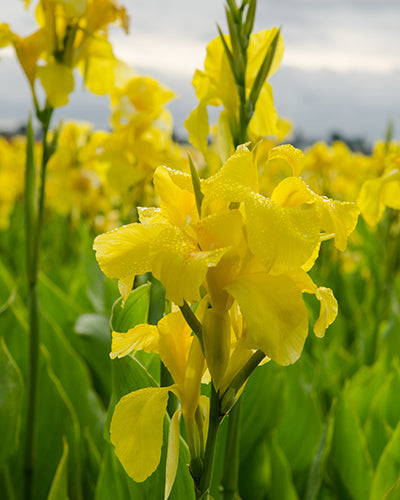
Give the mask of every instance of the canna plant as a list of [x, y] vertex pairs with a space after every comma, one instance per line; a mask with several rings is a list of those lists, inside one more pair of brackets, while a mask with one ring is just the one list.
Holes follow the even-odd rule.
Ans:
[[[139, 208], [139, 221], [97, 237], [94, 246], [100, 267], [107, 276], [119, 279], [119, 286], [123, 299], [127, 299], [136, 275], [151, 272], [165, 287], [167, 299], [172, 302], [174, 311], [161, 319], [157, 326], [139, 325], [125, 333], [113, 332], [112, 357], [124, 356], [141, 349], [148, 352], [158, 352], [175, 381], [170, 387], [144, 389], [124, 396], [116, 406], [111, 424], [111, 437], [116, 453], [129, 475], [137, 481], [146, 479], [157, 467], [161, 452], [163, 420], [169, 390], [180, 399], [191, 458], [190, 468], [198, 498], [207, 497], [210, 486], [217, 430], [222, 420], [236, 403], [250, 374], [262, 361], [271, 359], [282, 365], [292, 364], [300, 356], [308, 331], [308, 317], [302, 293], [315, 294], [321, 305], [320, 314], [314, 326], [315, 335], [322, 336], [337, 314], [337, 303], [330, 289], [316, 286], [307, 273], [318, 256], [321, 241], [333, 238], [338, 249], [344, 250], [357, 221], [358, 209], [353, 203], [337, 202], [314, 194], [298, 176], [288, 177], [276, 187], [270, 199], [258, 193], [258, 177], [254, 153], [241, 145], [213, 177], [199, 180], [192, 165], [191, 175], [159, 167], [154, 174], [155, 189], [160, 198], [160, 208]], [[171, 426], [167, 464], [167, 497], [176, 471], [177, 417], [175, 413]], [[211, 378], [211, 394], [208, 411], [200, 397], [200, 386], [206, 368]], [[292, 160], [291, 147], [287, 146], [275, 153]]]
[[[117, 278], [122, 299], [127, 300], [137, 276], [150, 273], [165, 287], [165, 296], [172, 310], [160, 319], [157, 325], [141, 324], [125, 332], [113, 332], [111, 358], [123, 357], [141, 350], [158, 354], [172, 377], [170, 385], [144, 388], [127, 394], [116, 404], [110, 427], [111, 438], [116, 454], [130, 477], [141, 483], [155, 471], [160, 461], [163, 438], [163, 424], [170, 392], [177, 396], [181, 406], [171, 414], [166, 467], [165, 498], [169, 496], [177, 471], [179, 447], [179, 414], [183, 417], [186, 439], [190, 453], [190, 470], [197, 498], [209, 499], [217, 435], [222, 420], [230, 413], [232, 426], [225, 461], [224, 490], [227, 496], [237, 493], [237, 454], [236, 450], [238, 401], [249, 377], [259, 364], [272, 360], [282, 365], [289, 365], [299, 358], [308, 333], [308, 316], [302, 293], [314, 294], [320, 303], [320, 314], [314, 325], [314, 333], [321, 338], [337, 315], [337, 302], [330, 289], [317, 286], [308, 274], [318, 256], [321, 241], [332, 239], [340, 252], [346, 248], [348, 236], [355, 228], [359, 211], [354, 203], [338, 202], [314, 193], [299, 176], [304, 154], [289, 145], [273, 148], [268, 155], [268, 163], [278, 160], [286, 163], [293, 173], [275, 186], [269, 197], [259, 192], [258, 159], [251, 140], [278, 133], [279, 122], [273, 105], [271, 88], [266, 80], [279, 64], [284, 49], [278, 29], [252, 34], [256, 1], [243, 1], [240, 7], [230, 0], [226, 9], [230, 36], [222, 34], [208, 46], [204, 72], [196, 72], [193, 82], [200, 102], [186, 122], [191, 142], [200, 149], [209, 164], [215, 161], [206, 141], [209, 131], [207, 105], [223, 105], [218, 126], [220, 138], [219, 160], [224, 165], [211, 177], [200, 179], [191, 158], [186, 173], [161, 166], [155, 171], [153, 180], [160, 207], [138, 208], [139, 221], [98, 236], [93, 244], [100, 267], [108, 277]], [[210, 381], [209, 398], [202, 394], [201, 384]]]

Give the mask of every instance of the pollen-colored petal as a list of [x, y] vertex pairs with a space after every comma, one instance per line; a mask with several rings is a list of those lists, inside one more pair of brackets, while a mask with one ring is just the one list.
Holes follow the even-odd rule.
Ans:
[[302, 293], [288, 276], [272, 276], [261, 274], [243, 275], [227, 286], [227, 290], [233, 295], [239, 305], [247, 327], [247, 340], [249, 348], [262, 350], [266, 355], [278, 363], [284, 365], [294, 363], [300, 355], [308, 332], [308, 317], [306, 308], [302, 298]]
[[159, 333], [156, 326], [147, 324], [136, 325], [133, 329], [129, 329], [128, 332], [112, 332], [112, 348], [110, 356], [113, 359], [117, 357], [120, 358], [129, 354], [133, 351], [139, 350], [143, 350], [148, 353], [153, 352], [158, 352]]
[[273, 274], [279, 274], [300, 267], [310, 259], [319, 243], [319, 219], [313, 206], [307, 205], [297, 208], [288, 208], [282, 207], [273, 201], [258, 195], [254, 195], [245, 203], [247, 219], [248, 240], [250, 249], [263, 265], [267, 271]]
[[278, 159], [286, 162], [291, 168], [294, 176], [299, 176], [303, 167], [304, 159], [304, 153], [299, 149], [295, 148], [289, 144], [284, 145], [276, 146], [269, 151], [268, 158], [267, 162]]
[[137, 482], [142, 482], [155, 471], [160, 461], [163, 438], [163, 423], [168, 400], [168, 388], [162, 387], [149, 387], [127, 394], [116, 405], [112, 419], [110, 429], [111, 441], [115, 448], [115, 452], [128, 475]]
[[166, 297], [178, 305], [182, 305], [184, 300], [191, 302], [195, 302], [200, 299], [199, 288], [205, 278], [208, 268], [217, 265], [219, 261], [226, 251], [226, 249], [218, 249], [210, 251], [199, 251], [198, 247], [180, 230], [171, 226], [166, 226], [166, 228], [159, 234], [155, 243], [152, 248], [151, 260], [152, 264], [152, 271], [155, 277], [160, 280], [166, 289]]
[[323, 287], [319, 287], [317, 290], [316, 296], [320, 303], [320, 314], [316, 322], [315, 322], [313, 331], [317, 337], [323, 337], [328, 326], [333, 323], [336, 318], [338, 311], [338, 306], [336, 298], [335, 298], [331, 289]]
[[66, 105], [69, 101], [69, 95], [74, 89], [74, 81], [72, 68], [62, 64], [54, 62], [37, 68], [37, 73], [44, 88], [48, 99], [50, 103], [53, 107], [60, 107]]
[[118, 282], [118, 288], [120, 292], [123, 301], [125, 302], [127, 299], [129, 295], [132, 290], [135, 276], [134, 274], [123, 277], [125, 278], [120, 278]]
[[299, 269], [290, 273], [291, 278], [299, 289], [303, 292], [315, 295], [320, 302], [320, 313], [314, 325], [313, 330], [316, 336], [323, 337], [327, 328], [336, 318], [338, 310], [338, 305], [331, 289], [323, 287], [318, 287], [304, 270]]
[[167, 500], [171, 492], [175, 479], [178, 467], [179, 459], [179, 445], [180, 439], [179, 418], [181, 411], [177, 410], [173, 415], [170, 423], [167, 454], [166, 467], [165, 492], [164, 499]]
[[166, 167], [158, 167], [154, 174], [154, 186], [157, 193], [160, 198], [160, 204], [162, 213], [168, 220], [172, 224], [178, 227], [182, 227], [189, 220], [197, 219], [198, 218], [195, 198], [193, 193], [181, 188], [173, 182]]
[[165, 227], [164, 224], [145, 225], [134, 223], [100, 235], [96, 237], [93, 248], [96, 252], [96, 257], [103, 272], [108, 276], [114, 278], [122, 278], [151, 271], [151, 262], [149, 256], [149, 248], [159, 232]]
[[190, 327], [187, 324], [181, 312], [177, 311], [166, 315], [158, 322], [159, 336], [159, 353], [163, 362], [171, 374], [176, 384], [182, 388], [184, 383], [187, 359], [192, 340]]
[[258, 192], [258, 174], [254, 154], [244, 147], [242, 147], [235, 152], [225, 163], [219, 171], [214, 176], [202, 181], [202, 191], [209, 200], [219, 199], [231, 202], [242, 202], [250, 191]]
[[188, 138], [190, 143], [201, 152], [206, 157], [208, 150], [208, 138], [210, 131], [209, 129], [208, 114], [206, 105], [201, 102], [193, 111], [192, 111], [188, 117], [185, 122], [185, 127], [188, 132]]

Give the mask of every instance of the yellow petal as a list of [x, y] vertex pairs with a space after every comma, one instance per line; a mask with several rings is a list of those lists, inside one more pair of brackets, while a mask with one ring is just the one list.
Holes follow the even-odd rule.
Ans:
[[40, 29], [25, 38], [16, 37], [14, 41], [15, 50], [19, 61], [31, 85], [33, 85], [36, 75], [38, 69], [37, 64], [39, 58], [41, 54], [45, 49], [47, 41], [45, 31], [44, 29]]
[[355, 203], [337, 201], [316, 195], [316, 204], [321, 221], [321, 227], [327, 234], [334, 233], [335, 235], [335, 245], [338, 250], [343, 251], [346, 249], [348, 237], [354, 230], [356, 226], [358, 217], [360, 211]]
[[159, 232], [163, 229], [164, 224], [145, 225], [134, 223], [100, 235], [96, 237], [93, 247], [96, 252], [96, 257], [102, 270], [107, 276], [115, 278], [126, 278], [137, 274], [141, 274], [151, 271], [151, 262], [149, 256], [149, 250], [150, 246]]
[[129, 275], [127, 276], [119, 279], [118, 284], [118, 288], [120, 292], [123, 301], [125, 302], [127, 299], [131, 291], [132, 291], [135, 275]]
[[229, 158], [218, 172], [213, 176], [201, 182], [203, 194], [210, 200], [219, 199], [231, 202], [243, 202], [249, 191], [258, 191], [258, 174], [254, 154], [246, 148], [240, 148]]
[[[304, 203], [313, 203], [315, 198], [314, 194], [300, 177], [287, 177], [276, 186], [271, 196], [271, 199], [283, 207], [289, 207], [296, 208]], [[271, 159], [278, 158], [282, 158], [282, 154], [278, 155], [274, 155]]]
[[154, 174], [154, 186], [156, 191], [160, 198], [160, 204], [163, 215], [174, 225], [181, 228], [188, 220], [193, 220], [198, 218], [195, 198], [193, 193], [183, 189], [176, 185], [171, 178], [168, 171], [165, 167], [158, 167]]
[[226, 249], [219, 249], [203, 252], [199, 251], [198, 246], [193, 242], [180, 230], [171, 226], [166, 226], [166, 228], [159, 234], [155, 243], [152, 248], [151, 258], [153, 275], [166, 287], [166, 298], [179, 305], [183, 304], [184, 299], [190, 302], [196, 302], [200, 299], [199, 288], [204, 281], [208, 268], [216, 266], [226, 251]]
[[74, 81], [72, 68], [55, 62], [56, 63], [49, 63], [45, 66], [38, 67], [37, 72], [45, 91], [50, 104], [54, 107], [60, 107], [66, 105], [69, 101], [69, 94], [74, 90]]
[[115, 448], [115, 452], [128, 475], [137, 482], [142, 482], [155, 471], [160, 461], [163, 438], [163, 423], [168, 400], [168, 388], [149, 387], [125, 395], [116, 405], [112, 419], [110, 429], [111, 441]]
[[158, 352], [159, 333], [156, 326], [147, 324], [140, 324], [129, 330], [126, 333], [122, 332], [112, 332], [112, 348], [110, 356], [113, 359], [117, 357], [120, 358], [129, 354], [133, 351], [139, 350], [143, 350], [148, 353], [153, 352]]
[[272, 87], [268, 82], [265, 82], [262, 87], [261, 91], [257, 100], [255, 110], [249, 124], [249, 130], [250, 134], [256, 137], [260, 137], [272, 135], [277, 135], [278, 129], [277, 130], [278, 115], [274, 106]]
[[291, 278], [295, 282], [297, 287], [303, 292], [315, 295], [320, 302], [320, 313], [314, 325], [314, 329], [313, 330], [316, 336], [323, 337], [327, 328], [336, 318], [338, 310], [338, 305], [333, 293], [329, 288], [321, 287], [317, 287], [308, 274], [303, 269], [299, 269], [289, 274]]
[[376, 179], [371, 179], [364, 182], [357, 200], [357, 204], [365, 221], [372, 226], [378, 222], [382, 216], [385, 209], [385, 206], [381, 199], [381, 194], [384, 183], [382, 178], [378, 178]]
[[302, 298], [302, 293], [288, 276], [271, 276], [259, 273], [240, 277], [227, 286], [227, 290], [233, 295], [239, 305], [247, 327], [247, 338], [248, 346], [252, 349], [260, 349], [269, 357], [280, 364], [287, 365], [295, 362], [300, 355], [308, 332], [308, 317], [306, 308]]
[[299, 176], [302, 170], [304, 161], [304, 153], [299, 149], [295, 148], [289, 144], [285, 144], [273, 148], [269, 151], [267, 163], [273, 160], [277, 159], [282, 160], [289, 164], [292, 170], [294, 176]]
[[[248, 49], [248, 65], [246, 71], [246, 86], [250, 86], [254, 80], [269, 48], [278, 30], [275, 27], [269, 30], [264, 30], [251, 34]], [[279, 66], [283, 57], [284, 47], [283, 38], [280, 33], [278, 40], [273, 61], [269, 72], [268, 77], [272, 76]]]
[[313, 206], [307, 205], [297, 208], [288, 208], [282, 207], [273, 201], [258, 195], [254, 195], [245, 203], [247, 219], [248, 241], [250, 249], [270, 273], [279, 274], [300, 267], [310, 259], [319, 243], [319, 219]]
[[180, 434], [179, 423], [180, 409], [173, 414], [170, 424], [167, 455], [166, 466], [165, 492], [164, 499], [167, 500], [171, 492], [175, 479], [178, 467], [179, 459], [179, 454]]
[[210, 131], [209, 126], [208, 115], [206, 105], [201, 102], [193, 111], [192, 111], [188, 117], [185, 122], [185, 127], [188, 132], [188, 139], [191, 144], [200, 151], [201, 151], [204, 156], [206, 156], [208, 151], [208, 136]]
[[288, 177], [281, 182], [274, 190], [271, 198], [282, 206], [289, 207], [300, 207], [303, 203], [314, 204], [318, 216], [321, 229], [327, 233], [335, 235], [335, 245], [340, 251], [344, 251], [347, 245], [347, 241], [348, 237], [355, 228], [359, 214], [359, 210], [355, 203], [337, 201], [324, 196], [320, 196], [315, 193], [298, 177]]
[[5, 23], [1, 23], [0, 26], [0, 48], [3, 48], [7, 46], [12, 43], [15, 39], [16, 38], [18, 38], [10, 29], [9, 25]]
[[159, 353], [162, 360], [172, 376], [176, 384], [182, 388], [184, 384], [184, 380], [186, 368], [187, 359], [192, 340], [190, 327], [187, 324], [181, 312], [177, 311], [166, 315], [158, 322], [159, 336]]
[[317, 290], [316, 296], [320, 303], [320, 314], [316, 322], [315, 322], [313, 331], [317, 337], [323, 337], [328, 326], [333, 323], [336, 318], [338, 310], [338, 306], [336, 298], [335, 298], [331, 289], [323, 287], [319, 287]]

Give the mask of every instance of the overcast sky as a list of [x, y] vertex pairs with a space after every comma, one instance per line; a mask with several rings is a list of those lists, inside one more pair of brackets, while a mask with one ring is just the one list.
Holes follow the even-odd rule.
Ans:
[[[255, 30], [268, 29], [274, 26], [281, 26], [285, 44], [285, 54], [281, 67], [271, 80], [278, 112], [294, 121], [297, 130], [306, 136], [326, 140], [331, 132], [338, 131], [351, 137], [365, 137], [370, 143], [384, 135], [389, 120], [394, 119], [395, 137], [400, 138], [400, 1], [396, 0], [301, 0], [259, 0]], [[223, 0], [124, 0], [131, 17], [131, 28], [129, 36], [113, 28], [111, 35], [116, 56], [133, 65], [138, 71], [157, 77], [181, 96], [170, 104], [177, 130], [182, 133], [184, 120], [196, 103], [191, 81], [195, 68], [202, 68], [205, 55], [205, 45], [217, 34], [216, 23], [226, 30]], [[0, 51], [0, 126], [12, 126], [25, 120], [30, 104], [30, 98], [24, 78], [10, 49]], [[108, 100], [80, 90], [74, 94], [70, 104], [59, 111], [59, 116], [93, 121], [98, 127], [107, 128]], [[32, 11], [25, 12], [22, 0], [1, 1], [0, 8], [0, 22], [8, 22], [16, 32], [26, 34], [33, 30]]]

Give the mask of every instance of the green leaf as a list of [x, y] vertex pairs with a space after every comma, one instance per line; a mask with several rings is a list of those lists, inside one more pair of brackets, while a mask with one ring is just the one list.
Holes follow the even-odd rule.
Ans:
[[304, 498], [306, 500], [316, 500], [320, 489], [325, 471], [327, 461], [331, 448], [334, 425], [334, 418], [336, 407], [335, 401], [325, 424], [315, 457], [308, 478], [306, 492]]
[[123, 305], [122, 298], [118, 299], [113, 306], [111, 317], [111, 325], [113, 330], [119, 332], [126, 332], [131, 328], [139, 324], [146, 323], [148, 315], [150, 300], [150, 289], [151, 285], [147, 283], [133, 290]]
[[65, 437], [63, 440], [63, 452], [55, 474], [47, 500], [69, 500], [68, 493], [68, 443]]
[[268, 497], [271, 500], [297, 500], [298, 498], [293, 482], [290, 465], [286, 456], [280, 447], [275, 433], [272, 433], [270, 442], [271, 456], [271, 482]]
[[278, 427], [278, 435], [279, 443], [289, 462], [293, 472], [293, 477], [299, 491], [304, 491], [309, 470], [313, 462], [323, 428], [319, 408], [318, 400], [308, 373], [307, 357], [304, 353], [302, 358], [294, 365], [284, 368], [287, 376], [287, 384], [285, 396], [285, 410]]
[[23, 381], [21, 373], [19, 369], [7, 348], [4, 338], [0, 338], [0, 430], [0, 467], [15, 450], [19, 444], [19, 440], [21, 421], [21, 415], [23, 395]]
[[196, 168], [193, 162], [192, 158], [190, 154], [188, 154], [188, 157], [192, 182], [195, 196], [197, 209], [199, 216], [200, 219], [201, 215], [201, 207], [204, 196], [204, 195], [201, 190], [201, 188], [200, 179]]
[[39, 385], [36, 424], [35, 448], [36, 452], [33, 489], [33, 499], [40, 500], [47, 498], [51, 488], [59, 463], [64, 451], [63, 439], [66, 435], [68, 441], [69, 485], [72, 498], [82, 495], [82, 483], [81, 458], [79, 452], [79, 444], [80, 434], [77, 416], [71, 403], [60, 382], [53, 371], [50, 362], [51, 357], [47, 349], [42, 344], [41, 349], [41, 359], [39, 375]]
[[101, 396], [104, 403], [107, 407], [110, 397], [112, 388], [111, 375], [111, 360], [109, 356], [111, 348], [111, 340], [109, 318], [104, 315], [96, 313], [87, 313], [79, 316], [75, 323], [74, 330], [78, 335], [77, 350], [85, 359], [92, 375], [94, 387]]
[[368, 498], [371, 489], [372, 475], [372, 465], [364, 436], [357, 417], [356, 411], [345, 398], [340, 403], [336, 417], [332, 445], [331, 455], [343, 484], [350, 495], [356, 500], [363, 500]]
[[400, 422], [399, 422], [390, 440], [386, 446], [381, 456], [373, 479], [370, 500], [377, 500], [386, 499], [386, 495], [390, 493], [394, 494], [394, 490], [397, 489], [397, 498], [400, 498], [400, 490], [399, 486], [400, 478]]
[[268, 76], [275, 54], [280, 34], [280, 28], [275, 35], [267, 51], [264, 59], [262, 64], [259, 69], [248, 98], [249, 108], [250, 110], [254, 110], [256, 105], [257, 100], [260, 93], [263, 85]]

